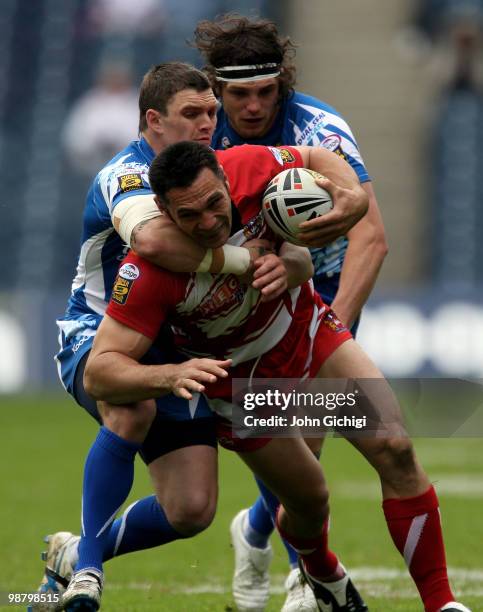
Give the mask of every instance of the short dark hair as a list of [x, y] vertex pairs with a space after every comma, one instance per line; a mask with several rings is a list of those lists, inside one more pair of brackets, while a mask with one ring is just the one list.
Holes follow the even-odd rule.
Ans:
[[293, 60], [295, 53], [295, 46], [289, 37], [280, 36], [275, 22], [265, 19], [252, 19], [233, 13], [217, 17], [214, 21], [204, 20], [199, 22], [194, 32], [195, 36], [192, 44], [197, 48], [204, 58], [207, 64], [204, 68], [210, 78], [211, 84], [216, 94], [220, 94], [220, 85], [215, 76], [215, 68], [226, 66], [260, 64], [273, 62], [281, 65], [281, 73], [279, 77], [281, 94], [283, 97], [289, 94], [294, 88], [296, 77], [296, 70]]
[[151, 165], [149, 172], [149, 179], [152, 191], [166, 203], [166, 194], [170, 189], [188, 187], [196, 180], [202, 170], [206, 168], [210, 170], [222, 180], [224, 175], [213, 150], [206, 145], [192, 141], [183, 141], [169, 146], [156, 156]]
[[180, 91], [187, 89], [193, 89], [199, 93], [211, 88], [211, 84], [205, 73], [186, 63], [178, 62], [166, 62], [152, 67], [144, 76], [140, 89], [139, 98], [139, 109], [140, 113], [139, 126], [140, 133], [147, 128], [146, 116], [147, 109], [154, 109], [165, 115], [167, 114], [167, 106], [171, 99]]

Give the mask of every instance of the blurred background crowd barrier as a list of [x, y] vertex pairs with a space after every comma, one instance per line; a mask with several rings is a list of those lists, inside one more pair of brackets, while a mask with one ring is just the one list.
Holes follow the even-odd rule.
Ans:
[[483, 0], [339, 0], [306, 0], [299, 2], [284, 0], [186, 0], [181, 4], [167, 0], [61, 0], [2, 0], [0, 15], [0, 158], [1, 162], [0, 231], [2, 266], [0, 293], [0, 393], [59, 386], [52, 357], [57, 348], [55, 319], [65, 308], [78, 254], [83, 203], [91, 179], [104, 162], [137, 135], [137, 91], [142, 75], [152, 64], [177, 59], [202, 65], [196, 52], [186, 44], [198, 20], [231, 11], [273, 18], [297, 43], [298, 89], [319, 97], [337, 108], [352, 126], [374, 184], [387, 229], [390, 251], [374, 293], [361, 321], [360, 342], [389, 376], [483, 376], [483, 147], [482, 54]]

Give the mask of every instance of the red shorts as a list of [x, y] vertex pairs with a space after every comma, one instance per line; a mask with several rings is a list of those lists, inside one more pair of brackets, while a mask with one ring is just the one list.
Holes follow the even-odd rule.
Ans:
[[270, 442], [272, 438], [257, 438], [251, 437], [243, 438], [239, 438], [233, 431], [231, 422], [217, 414], [216, 423], [216, 431], [218, 442], [223, 448], [236, 452], [253, 452], [262, 448]]
[[[291, 326], [288, 332], [276, 346], [262, 356], [256, 365], [256, 359], [241, 363], [230, 370], [230, 376], [220, 380], [215, 384], [207, 387], [207, 395], [228, 401], [232, 400], [232, 378], [239, 378], [289, 378], [316, 377], [322, 365], [331, 354], [344, 342], [352, 338], [352, 334], [337, 318], [333, 311], [326, 306], [321, 308], [318, 320], [311, 335], [307, 321], [303, 321]], [[217, 422], [217, 433], [219, 444], [225, 448], [238, 452], [248, 452], [257, 450], [267, 444], [271, 438], [239, 438], [233, 433], [231, 422], [219, 416]]]

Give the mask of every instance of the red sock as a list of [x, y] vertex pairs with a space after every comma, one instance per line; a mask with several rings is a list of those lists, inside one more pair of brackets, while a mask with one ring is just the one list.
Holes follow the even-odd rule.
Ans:
[[338, 566], [338, 558], [328, 547], [328, 520], [325, 521], [321, 535], [315, 538], [301, 538], [290, 535], [280, 527], [279, 520], [279, 513], [277, 513], [276, 520], [276, 526], [282, 538], [288, 542], [296, 551], [304, 562], [304, 566], [309, 575], [316, 579], [326, 578], [332, 576], [335, 572]]
[[432, 485], [428, 491], [421, 495], [415, 497], [402, 499], [386, 499], [383, 503], [383, 509], [390, 533], [396, 546], [403, 557], [421, 596], [426, 612], [436, 612], [443, 606], [454, 599], [448, 580], [444, 547], [437, 495]]

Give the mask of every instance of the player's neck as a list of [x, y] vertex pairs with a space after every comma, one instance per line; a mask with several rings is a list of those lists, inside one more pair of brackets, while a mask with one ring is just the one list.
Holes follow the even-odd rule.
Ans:
[[152, 149], [155, 155], [157, 155], [165, 148], [158, 138], [155, 133], [148, 129], [142, 132], [142, 136], [146, 141]]

